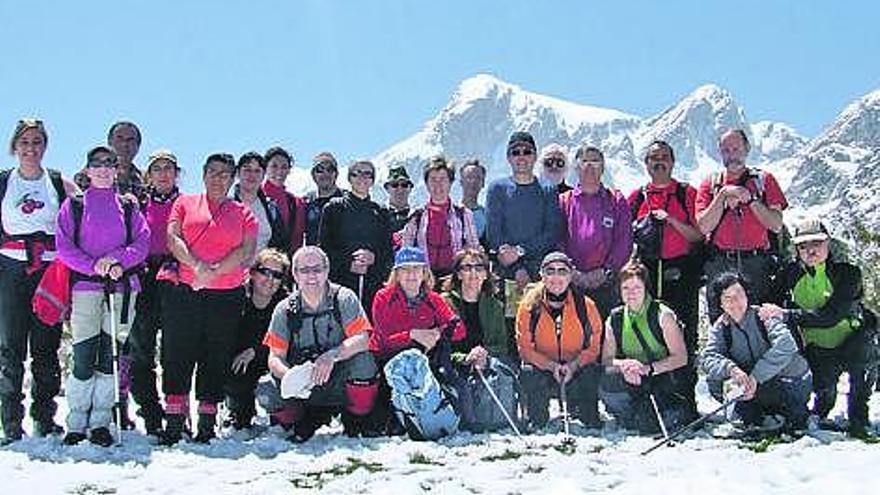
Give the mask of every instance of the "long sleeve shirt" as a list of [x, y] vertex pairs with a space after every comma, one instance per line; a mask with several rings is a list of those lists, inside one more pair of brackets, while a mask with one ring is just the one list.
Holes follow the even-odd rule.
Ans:
[[[114, 189], [90, 187], [83, 196], [83, 209], [77, 244], [76, 239], [76, 229], [72, 203], [73, 199], [67, 199], [60, 209], [57, 222], [56, 241], [58, 256], [65, 265], [78, 274], [88, 277], [96, 276], [94, 266], [98, 259], [105, 257], [112, 257], [120, 263], [125, 271], [140, 264], [146, 259], [150, 244], [150, 229], [140, 211], [134, 206], [131, 215], [131, 243], [126, 244], [127, 237], [124, 206]], [[99, 281], [80, 280], [74, 283], [73, 290], [82, 291], [103, 291], [103, 283]], [[140, 289], [139, 280], [133, 275], [130, 280], [133, 291]]]
[[517, 184], [510, 176], [493, 181], [488, 188], [486, 209], [487, 223], [487, 239], [490, 249], [497, 250], [499, 246], [506, 244], [513, 246], [520, 245], [526, 253], [515, 263], [502, 272], [505, 278], [512, 278], [514, 271], [522, 267], [526, 268], [531, 276], [536, 277], [543, 257], [555, 248], [558, 241], [562, 222], [562, 217], [557, 200], [557, 195], [555, 187], [547, 183], [536, 180], [528, 184]]
[[579, 271], [588, 271], [600, 268], [607, 268], [616, 273], [628, 260], [632, 251], [632, 239], [631, 214], [625, 196], [602, 186], [596, 194], [587, 195], [578, 184], [576, 188], [563, 194], [559, 198], [560, 206], [565, 219], [565, 227], [561, 238], [560, 247], [574, 262]]

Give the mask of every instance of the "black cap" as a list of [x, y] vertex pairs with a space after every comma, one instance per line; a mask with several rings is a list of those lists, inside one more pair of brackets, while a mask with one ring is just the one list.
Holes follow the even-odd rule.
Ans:
[[523, 131], [517, 131], [512, 134], [509, 139], [507, 147], [508, 152], [512, 148], [517, 145], [526, 145], [530, 146], [532, 150], [536, 150], [536, 146], [535, 141], [533, 137], [530, 133]]

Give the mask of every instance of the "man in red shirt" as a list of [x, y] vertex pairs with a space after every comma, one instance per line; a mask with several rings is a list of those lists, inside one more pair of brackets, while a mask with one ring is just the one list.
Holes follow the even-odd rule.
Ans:
[[[781, 232], [783, 228], [782, 212], [788, 205], [776, 179], [768, 172], [747, 167], [746, 160], [750, 147], [746, 134], [742, 129], [734, 129], [723, 133], [718, 144], [725, 170], [702, 181], [696, 200], [696, 220], [700, 231], [709, 238], [711, 254], [703, 269], [710, 283], [720, 272], [735, 271], [743, 275], [750, 283], [751, 291], [750, 300], [760, 303], [768, 301], [769, 280], [775, 270], [771, 247], [771, 235]], [[714, 321], [720, 314], [720, 309], [709, 307], [709, 317]]]
[[[648, 269], [650, 280], [649, 288], [653, 296], [664, 301], [672, 308], [682, 325], [691, 373], [692, 385], [696, 385], [697, 376], [694, 368], [698, 326], [698, 298], [702, 265], [699, 249], [704, 237], [697, 227], [695, 211], [696, 188], [672, 178], [672, 171], [675, 161], [673, 149], [666, 141], [655, 140], [647, 148], [644, 159], [647, 172], [651, 178], [651, 182], [631, 193], [628, 198], [632, 214], [637, 256]], [[693, 386], [688, 389], [693, 394]]]

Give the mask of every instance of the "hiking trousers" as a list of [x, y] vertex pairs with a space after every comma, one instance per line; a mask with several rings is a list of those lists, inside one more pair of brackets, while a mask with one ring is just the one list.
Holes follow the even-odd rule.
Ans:
[[57, 408], [54, 398], [59, 394], [61, 382], [61, 372], [57, 353], [59, 348], [61, 336], [61, 325], [47, 326], [36, 317], [31, 309], [33, 294], [45, 270], [45, 266], [33, 273], [26, 273], [27, 263], [0, 255], [0, 405], [2, 420], [6, 435], [20, 433], [24, 411], [22, 403], [24, 396], [22, 389], [24, 373], [24, 364], [30, 347], [32, 381], [30, 414], [33, 419], [40, 422], [52, 421]]
[[813, 383], [816, 395], [813, 410], [820, 418], [826, 418], [835, 405], [837, 394], [837, 386], [840, 375], [845, 371], [849, 377], [849, 391], [847, 397], [847, 415], [851, 424], [860, 427], [868, 427], [868, 407], [867, 403], [871, 393], [870, 386], [866, 379], [867, 369], [867, 335], [863, 330], [852, 333], [838, 348], [828, 349], [812, 345], [806, 348], [805, 354], [813, 375]]
[[650, 397], [653, 393], [667, 430], [671, 431], [695, 419], [697, 415], [695, 406], [689, 400], [686, 390], [689, 386], [689, 376], [682, 368], [650, 377], [644, 377], [641, 385], [637, 386], [626, 382], [622, 373], [615, 371], [602, 374], [600, 397], [608, 413], [615, 417], [620, 425], [625, 429], [636, 430], [643, 434], [653, 434], [661, 431]]
[[192, 376], [195, 371], [196, 400], [215, 405], [225, 398], [224, 386], [229, 376], [236, 330], [245, 299], [244, 288], [221, 290], [206, 289], [195, 291], [187, 285], [180, 284], [169, 288], [163, 293], [162, 308], [163, 390], [167, 400], [170, 395], [188, 397], [191, 389]]
[[[559, 397], [560, 385], [550, 372], [539, 369], [530, 364], [524, 363], [521, 370], [520, 379], [525, 408], [531, 428], [541, 428], [546, 425], [549, 419], [549, 402], [552, 397]], [[591, 364], [579, 369], [574, 376], [566, 385], [566, 392], [569, 414], [578, 418], [586, 427], [600, 427], [600, 421], [598, 411], [598, 393], [601, 369], [597, 364]]]
[[161, 294], [171, 286], [169, 282], [155, 280], [156, 269], [150, 269], [143, 278], [141, 291], [138, 295], [136, 305], [136, 312], [128, 341], [129, 347], [129, 357], [131, 361], [131, 393], [140, 407], [140, 414], [144, 417], [160, 417], [162, 413], [157, 386], [156, 359], [157, 336], [161, 323], [162, 308], [161, 301]]
[[782, 414], [785, 418], [785, 424], [787, 429], [802, 429], [806, 427], [809, 414], [807, 403], [813, 390], [811, 373], [807, 372], [802, 377], [782, 377], [778, 376], [758, 386], [758, 391], [752, 400], [735, 402], [734, 410], [736, 415], [748, 425], [760, 425], [765, 415], [771, 413]]

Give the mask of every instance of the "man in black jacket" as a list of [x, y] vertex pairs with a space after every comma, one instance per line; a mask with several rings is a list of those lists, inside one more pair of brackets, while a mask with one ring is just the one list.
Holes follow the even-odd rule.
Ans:
[[868, 424], [868, 401], [871, 387], [866, 383], [867, 345], [868, 332], [863, 328], [862, 277], [860, 269], [855, 265], [833, 259], [830, 255], [830, 237], [826, 228], [818, 219], [808, 219], [795, 228], [792, 240], [797, 249], [798, 259], [786, 265], [777, 278], [778, 288], [774, 293], [785, 295], [785, 310], [770, 304], [761, 307], [764, 315], [783, 314], [789, 323], [798, 327], [805, 346], [805, 354], [812, 371], [816, 398], [812, 412], [824, 419], [833, 408], [836, 400], [838, 379], [844, 370], [849, 374], [848, 412], [849, 424], [848, 431], [851, 436], [864, 438]]
[[352, 191], [345, 191], [341, 198], [334, 198], [324, 207], [319, 230], [320, 247], [326, 252], [330, 260], [330, 279], [355, 291], [365, 308], [372, 308], [372, 299], [390, 272], [393, 257], [391, 225], [387, 210], [370, 199], [370, 191], [375, 179], [375, 168], [371, 162], [363, 160], [352, 163], [348, 175]]

